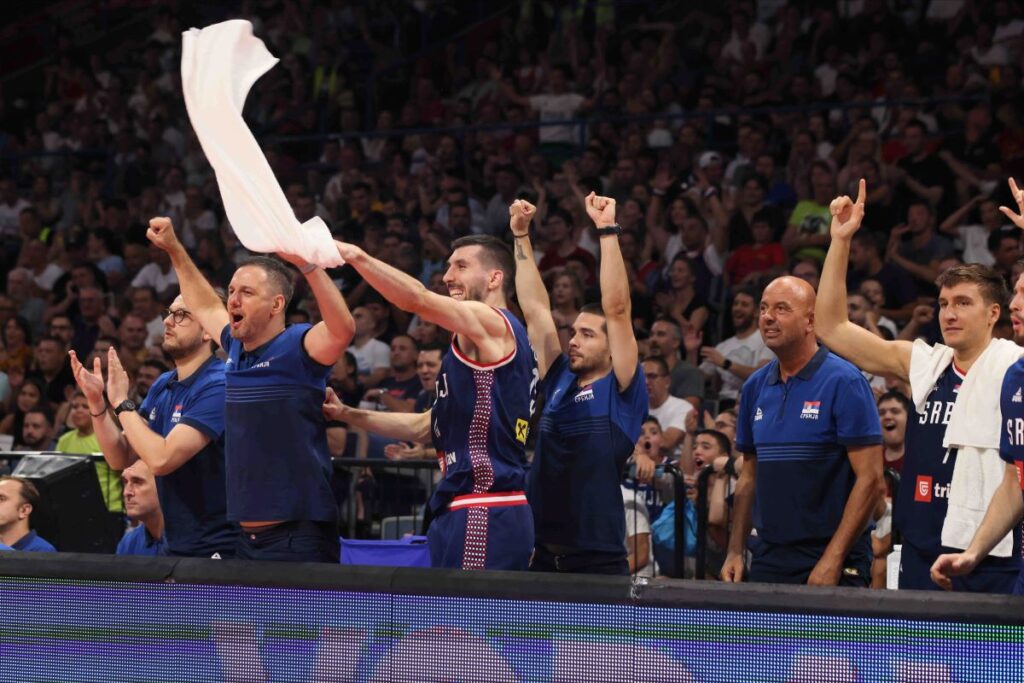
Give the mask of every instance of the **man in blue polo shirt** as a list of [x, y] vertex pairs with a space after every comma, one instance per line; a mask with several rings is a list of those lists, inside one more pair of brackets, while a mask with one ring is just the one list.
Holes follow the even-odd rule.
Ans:
[[[232, 558], [238, 540], [238, 527], [227, 519], [224, 443], [224, 363], [213, 355], [210, 340], [179, 295], [165, 313], [163, 349], [174, 359], [175, 369], [158, 377], [140, 407], [128, 399], [130, 383], [114, 348], [108, 351], [108, 377], [105, 386], [98, 358], [92, 371], [84, 367], [72, 350], [71, 362], [76, 380], [87, 399], [95, 433], [107, 463], [115, 470], [125, 470], [134, 462], [141, 459], [157, 478], [157, 490], [165, 521], [167, 553], [177, 556]], [[120, 429], [109, 413], [108, 406], [114, 406], [120, 421]]]
[[164, 520], [158, 497], [156, 484], [153, 474], [144, 461], [138, 460], [121, 473], [126, 516], [138, 525], [124, 535], [118, 544], [116, 551], [117, 555], [160, 556], [167, 554], [166, 541], [164, 534]]
[[230, 282], [226, 308], [176, 237], [169, 218], [153, 218], [146, 237], [170, 255], [186, 304], [206, 333], [222, 347], [228, 356], [226, 363], [225, 442], [228, 519], [239, 523], [243, 531], [236, 556], [243, 559], [338, 562], [337, 506], [331, 484], [333, 470], [322, 411], [328, 376], [354, 335], [354, 321], [337, 287], [322, 269], [289, 255], [280, 255], [302, 271], [324, 319], [315, 325], [303, 324], [286, 325], [286, 311], [294, 290], [290, 269], [278, 260], [258, 256], [238, 267]]
[[36, 532], [30, 528], [30, 520], [33, 509], [38, 505], [40, 498], [39, 490], [29, 481], [18, 477], [0, 476], [0, 544], [8, 546], [11, 550], [34, 552], [56, 552], [54, 546], [38, 536]]
[[755, 372], [742, 387], [735, 447], [746, 455], [735, 495], [734, 522], [722, 574], [723, 581], [743, 580], [745, 547], [753, 519], [759, 541], [753, 553], [749, 579], [757, 582], [868, 586], [873, 557], [867, 526], [872, 510], [885, 491], [882, 472], [881, 429], [870, 388], [857, 368], [817, 344], [814, 326], [815, 292], [807, 282], [789, 276], [776, 279], [763, 291], [758, 325], [766, 344], [777, 358]]
[[601, 247], [600, 272], [601, 306], [585, 305], [572, 325], [568, 354], [562, 354], [546, 288], [533, 255], [528, 229], [536, 208], [521, 199], [511, 205], [511, 230], [515, 241], [516, 289], [538, 365], [545, 402], [527, 485], [527, 496], [534, 513], [536, 549], [531, 570], [625, 575], [629, 573], [628, 557], [624, 543], [626, 528], [620, 485], [625, 462], [633, 452], [648, 406], [645, 380], [638, 364], [638, 348], [633, 332], [628, 278], [617, 238], [622, 229], [615, 223], [615, 200], [590, 194], [585, 200], [587, 213], [596, 225]]

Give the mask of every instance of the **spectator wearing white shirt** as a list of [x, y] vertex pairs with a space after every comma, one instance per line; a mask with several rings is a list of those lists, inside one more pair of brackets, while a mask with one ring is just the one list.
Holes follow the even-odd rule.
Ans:
[[636, 490], [621, 486], [626, 518], [626, 543], [630, 575], [650, 578], [655, 576], [656, 569], [651, 538], [650, 515], [643, 497]]
[[0, 181], [0, 237], [17, 237], [19, 232], [19, 221], [21, 212], [25, 209], [31, 207], [30, 201], [18, 196], [16, 187], [13, 180], [5, 178]]
[[[504, 97], [513, 104], [527, 107], [537, 112], [541, 123], [574, 119], [579, 111], [589, 109], [593, 106], [595, 100], [586, 98], [582, 95], [568, 91], [570, 76], [566, 66], [557, 65], [550, 68], [548, 79], [548, 88], [546, 93], [526, 97], [519, 95], [511, 85], [505, 82], [500, 82]], [[579, 141], [577, 126], [570, 125], [547, 125], [539, 128], [538, 137], [543, 151], [573, 148]], [[500, 73], [496, 70], [491, 75], [500, 80]]]
[[391, 373], [391, 351], [388, 345], [373, 336], [373, 331], [376, 324], [374, 317], [365, 306], [359, 306], [351, 311], [355, 322], [355, 333], [348, 350], [356, 360], [360, 384], [367, 389], [375, 387]]
[[686, 432], [686, 415], [695, 408], [688, 402], [669, 394], [671, 376], [667, 365], [662, 357], [648, 357], [643, 360], [643, 371], [646, 379], [649, 399], [649, 415], [657, 419], [662, 429], [662, 447], [669, 455], [670, 459], [676, 458]]
[[173, 289], [178, 288], [178, 281], [176, 273], [172, 266], [169, 258], [165, 252], [155, 247], [149, 247], [150, 262], [139, 271], [131, 283], [132, 288], [149, 287], [154, 289], [159, 299], [166, 299]]
[[[735, 335], [721, 342], [714, 347], [704, 347], [700, 349], [700, 355], [703, 361], [699, 367], [705, 374], [721, 384], [719, 394], [721, 398], [735, 400], [744, 381], [756, 370], [770, 361], [775, 356], [765, 345], [757, 326], [757, 311], [758, 301], [753, 291], [745, 289], [737, 292], [733, 300], [731, 312]], [[692, 337], [693, 333], [689, 332], [686, 337]]]

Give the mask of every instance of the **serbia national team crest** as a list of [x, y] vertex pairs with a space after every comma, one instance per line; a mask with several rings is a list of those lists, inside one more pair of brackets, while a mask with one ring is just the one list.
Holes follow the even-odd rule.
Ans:
[[821, 401], [804, 401], [803, 408], [801, 414], [801, 419], [810, 419], [817, 420], [819, 416]]
[[174, 406], [174, 411], [171, 417], [171, 423], [179, 423], [181, 419], [181, 414], [182, 404], [178, 404]]

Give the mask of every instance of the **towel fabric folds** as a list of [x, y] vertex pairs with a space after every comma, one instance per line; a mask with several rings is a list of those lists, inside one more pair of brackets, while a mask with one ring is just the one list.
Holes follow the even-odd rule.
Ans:
[[[1002, 421], [1000, 406], [1000, 389], [1005, 371], [1022, 356], [1022, 348], [1008, 340], [994, 339], [971, 367], [959, 391], [944, 437], [943, 447], [958, 450], [950, 487], [947, 511], [941, 535], [942, 546], [964, 549], [968, 547], [984, 516], [992, 496], [1003, 480], [1006, 465], [999, 456], [999, 440]], [[938, 343], [933, 347], [917, 339], [912, 350], [910, 376], [913, 401], [918, 411], [922, 409], [937, 379], [953, 360], [953, 349]], [[1012, 534], [1007, 534], [990, 553], [998, 557], [1009, 557], [1012, 552]]]
[[262, 41], [254, 36], [249, 21], [231, 20], [200, 29], [193, 28], [183, 33], [181, 72], [184, 97], [190, 120], [208, 160], [215, 171], [228, 220], [243, 245], [251, 251], [263, 253], [285, 252], [325, 268], [338, 266], [343, 263], [328, 227], [318, 216], [299, 224], [259, 145], [241, 116], [247, 94], [257, 79], [277, 63]]

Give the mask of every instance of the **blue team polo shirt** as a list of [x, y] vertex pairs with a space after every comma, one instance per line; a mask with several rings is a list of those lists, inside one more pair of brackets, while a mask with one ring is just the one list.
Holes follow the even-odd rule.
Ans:
[[210, 438], [207, 445], [175, 471], [167, 475], [156, 477], [157, 490], [165, 521], [165, 536], [168, 554], [183, 556], [209, 557], [215, 553], [233, 552], [239, 528], [227, 520], [226, 481], [224, 446], [225, 364], [217, 358], [212, 356], [186, 379], [179, 381], [177, 370], [162, 374], [152, 386], [140, 408], [140, 413], [153, 431], [165, 437], [179, 424], [186, 424]]
[[139, 525], [124, 535], [118, 544], [115, 555], [160, 556], [168, 555], [165, 539], [166, 533], [164, 538], [154, 539], [143, 524]]
[[56, 552], [55, 547], [51, 544], [37, 535], [36, 530], [32, 530], [16, 542], [14, 544], [12, 548], [13, 550], [29, 552]]
[[754, 523], [759, 537], [772, 544], [827, 543], [840, 523], [855, 477], [847, 455], [847, 449], [882, 443], [880, 422], [872, 393], [867, 382], [856, 367], [821, 347], [799, 373], [782, 382], [777, 358], [757, 371], [743, 384], [736, 440], [737, 449], [757, 457], [756, 496]]
[[222, 331], [220, 343], [229, 356], [226, 362], [226, 446], [228, 519], [235, 521], [306, 521], [337, 522], [337, 507], [331, 485], [333, 469], [326, 436], [326, 425], [322, 412], [327, 380], [332, 366], [322, 365], [311, 358], [302, 344], [310, 324], [293, 324], [259, 348], [246, 353], [241, 342], [231, 337], [228, 324]]
[[576, 374], [570, 370], [567, 356], [561, 354], [551, 366], [541, 386], [545, 399], [545, 405], [540, 419], [534, 459], [528, 477], [527, 495], [534, 514], [536, 543], [553, 544], [600, 552], [625, 553], [625, 515], [620, 486], [624, 464], [634, 450], [649, 403], [644, 376], [639, 366], [629, 386], [620, 393], [614, 371], [586, 386], [580, 386]]

